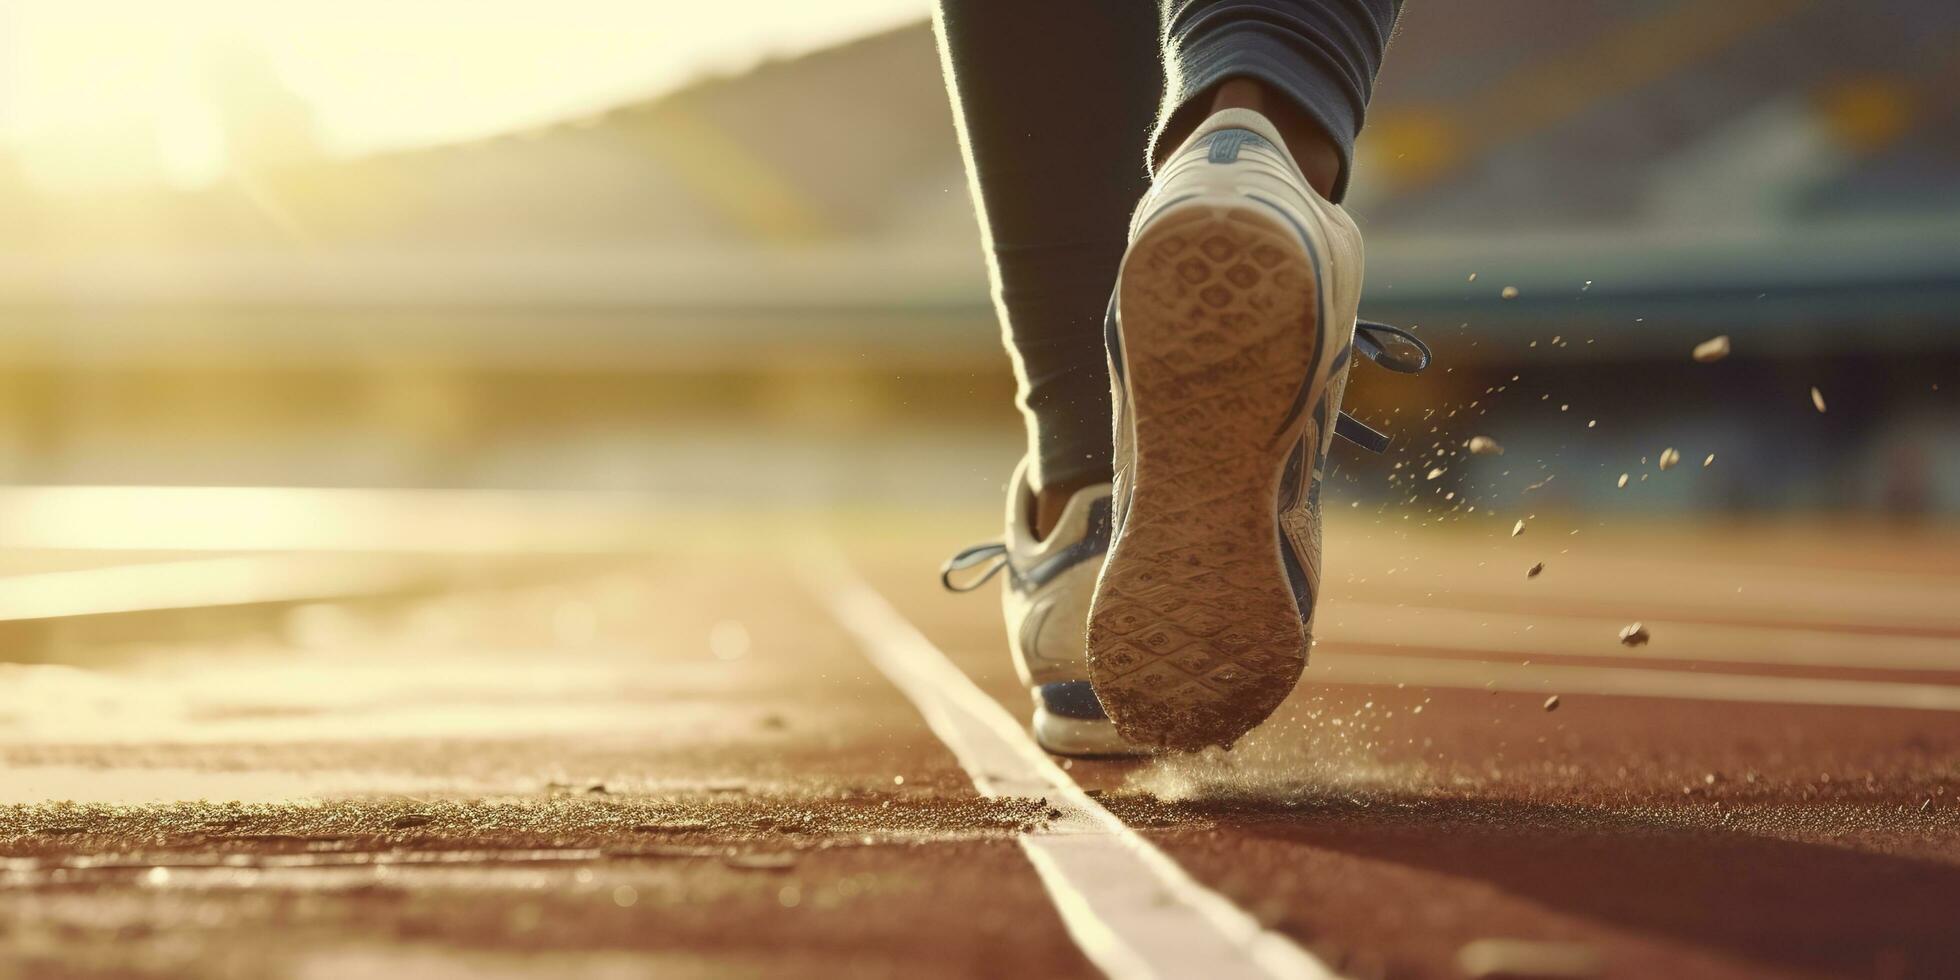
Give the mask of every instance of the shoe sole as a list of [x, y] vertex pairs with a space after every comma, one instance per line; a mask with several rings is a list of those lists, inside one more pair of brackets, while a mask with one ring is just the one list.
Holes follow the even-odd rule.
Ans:
[[1315, 364], [1319, 317], [1316, 272], [1297, 235], [1272, 215], [1238, 200], [1190, 202], [1154, 219], [1128, 250], [1119, 278], [1117, 311], [1134, 453], [1127, 507], [1092, 600], [1087, 639], [1088, 668], [1097, 697], [1125, 740], [1177, 751], [1230, 745], [1271, 714], [1295, 687], [1306, 662], [1308, 636], [1281, 557], [1277, 502], [1284, 464], [1311, 414], [1298, 408], [1301, 384]]

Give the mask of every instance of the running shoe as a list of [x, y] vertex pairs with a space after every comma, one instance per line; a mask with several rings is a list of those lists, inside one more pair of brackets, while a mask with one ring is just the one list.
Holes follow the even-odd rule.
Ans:
[[1210, 117], [1169, 157], [1136, 214], [1106, 327], [1116, 411], [1112, 545], [1093, 594], [1087, 629], [1088, 674], [1099, 703], [1126, 742], [1172, 750], [1229, 747], [1272, 713], [1294, 688], [1306, 663], [1321, 572], [1320, 486], [1325, 458], [1337, 433], [1378, 452], [1388, 438], [1338, 412], [1353, 350], [1392, 369], [1413, 372], [1427, 365], [1430, 351], [1401, 328], [1356, 321], [1364, 265], [1361, 236], [1349, 216], [1310, 187], [1271, 123], [1255, 111], [1226, 109]]
[[1038, 539], [1032, 529], [1033, 498], [1025, 460], [1014, 472], [1008, 497], [1005, 541], [971, 546], [952, 557], [942, 570], [942, 584], [951, 591], [972, 591], [1005, 570], [1002, 600], [1009, 644], [1016, 670], [1033, 697], [1033, 729], [1037, 742], [1049, 752], [1071, 756], [1110, 756], [1139, 754], [1148, 750], [1125, 742], [1105, 715], [1091, 687], [1084, 658], [1084, 638], [1090, 598], [1110, 540], [1110, 484], [1081, 488], [1069, 501], [1054, 529]]

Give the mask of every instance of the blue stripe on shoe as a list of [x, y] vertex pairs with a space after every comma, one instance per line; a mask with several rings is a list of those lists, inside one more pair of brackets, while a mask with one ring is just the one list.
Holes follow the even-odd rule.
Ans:
[[1086, 681], [1067, 681], [1041, 685], [1037, 690], [1043, 706], [1050, 714], [1071, 719], [1099, 721], [1107, 720], [1107, 716], [1095, 695], [1091, 684]]
[[1106, 311], [1105, 324], [1105, 343], [1112, 373], [1120, 388], [1126, 373], [1117, 315], [1117, 292], [1113, 291]]
[[[1316, 325], [1322, 334], [1326, 334], [1325, 292], [1319, 285], [1324, 278], [1321, 258], [1305, 228], [1285, 209], [1260, 195], [1247, 193], [1246, 197], [1263, 205], [1284, 219], [1294, 230], [1308, 254], [1316, 282]], [[1303, 380], [1293, 402], [1271, 438], [1274, 442], [1291, 429], [1305, 409], [1316, 371], [1310, 371], [1308, 377]], [[1343, 350], [1339, 356], [1344, 358], [1348, 352]], [[1317, 351], [1316, 360], [1321, 356]]]
[[[1427, 367], [1431, 358], [1431, 350], [1410, 331], [1389, 325], [1357, 320], [1353, 340], [1339, 352], [1330, 368], [1329, 377], [1338, 375], [1357, 348], [1376, 363], [1402, 373], [1417, 373]], [[1390, 438], [1342, 412], [1335, 421], [1335, 434], [1371, 452], [1383, 453], [1390, 447]], [[1286, 219], [1299, 236], [1312, 261], [1317, 283], [1321, 280], [1320, 258], [1305, 230], [1291, 214], [1273, 202], [1259, 195], [1248, 193], [1247, 197], [1264, 205]], [[1418, 360], [1405, 363], [1387, 355], [1378, 340], [1370, 336], [1371, 332], [1387, 332], [1404, 340], [1417, 350]], [[1271, 439], [1276, 440], [1288, 431], [1304, 409], [1312, 379], [1310, 375], [1303, 383], [1292, 405]], [[1325, 332], [1325, 295], [1317, 289], [1317, 300], [1323, 336]]]
[[1055, 554], [1024, 568], [1010, 564], [1008, 570], [1011, 587], [1021, 594], [1029, 593], [1049, 583], [1068, 570], [1090, 559], [1099, 558], [1108, 551], [1111, 538], [1111, 501], [1107, 496], [1091, 501], [1087, 532], [1083, 537]]
[[1216, 131], [1209, 139], [1208, 162], [1216, 164], [1236, 162], [1241, 149], [1248, 145], [1259, 147], [1271, 147], [1270, 143], [1260, 135], [1250, 130], [1233, 128]]
[[[1286, 459], [1286, 466], [1280, 475], [1280, 497], [1277, 510], [1282, 514], [1304, 505], [1306, 497], [1317, 493], [1319, 487], [1307, 473], [1307, 441], [1300, 439]], [[1286, 566], [1286, 582], [1294, 591], [1294, 605], [1299, 611], [1299, 622], [1313, 618], [1313, 582], [1307, 582], [1307, 568], [1294, 549], [1294, 538], [1286, 532], [1286, 523], [1275, 518], [1272, 523], [1280, 536], [1280, 562]]]

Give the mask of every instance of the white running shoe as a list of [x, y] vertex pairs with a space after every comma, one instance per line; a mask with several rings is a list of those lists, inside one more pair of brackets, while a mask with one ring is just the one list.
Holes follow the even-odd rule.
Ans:
[[1032, 530], [1033, 493], [1027, 482], [1025, 460], [1014, 472], [1007, 504], [1005, 542], [971, 546], [947, 562], [941, 581], [950, 591], [971, 591], [1005, 569], [1002, 599], [1010, 649], [1019, 675], [1034, 701], [1033, 730], [1038, 743], [1049, 752], [1071, 756], [1110, 756], [1142, 754], [1150, 750], [1124, 742], [1104, 713], [1090, 685], [1084, 655], [1085, 626], [1091, 595], [1110, 540], [1110, 484], [1100, 484], [1076, 491], [1047, 538], [1037, 539]]
[[[1108, 340], [1117, 415], [1113, 539], [1088, 616], [1087, 659], [1095, 694], [1122, 737], [1134, 743], [1177, 750], [1230, 745], [1272, 713], [1296, 685], [1306, 662], [1320, 571], [1319, 485], [1326, 456], [1336, 432], [1378, 452], [1388, 439], [1338, 412], [1352, 350], [1399, 371], [1421, 370], [1430, 352], [1404, 330], [1355, 320], [1362, 286], [1361, 234], [1346, 213], [1312, 190], [1268, 119], [1249, 110], [1214, 113], [1169, 157], [1135, 216], [1109, 319]], [[1413, 346], [1395, 355], [1383, 345], [1397, 336]]]

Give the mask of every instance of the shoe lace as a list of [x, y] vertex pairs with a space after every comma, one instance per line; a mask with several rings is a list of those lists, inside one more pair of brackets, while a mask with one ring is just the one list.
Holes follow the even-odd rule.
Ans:
[[[1411, 331], [1401, 327], [1374, 321], [1356, 320], [1353, 347], [1372, 362], [1388, 370], [1406, 374], [1418, 373], [1430, 366], [1433, 356], [1431, 349]], [[942, 565], [940, 579], [946, 591], [961, 593], [974, 591], [999, 574], [1008, 564], [1007, 546], [1002, 542], [986, 542], [963, 548]], [[1336, 420], [1335, 435], [1377, 454], [1387, 451], [1391, 441], [1388, 435], [1376, 430], [1343, 411]], [[980, 568], [974, 576], [955, 581], [955, 573]]]
[[[1374, 363], [1390, 370], [1407, 374], [1419, 373], [1431, 364], [1432, 350], [1411, 331], [1401, 327], [1376, 321], [1356, 320], [1355, 346]], [[1394, 338], [1394, 345], [1413, 348], [1414, 360], [1390, 352], [1390, 344], [1384, 343], [1384, 338]]]
[[[1001, 572], [1008, 564], [1006, 543], [1001, 542], [989, 542], [968, 546], [949, 558], [942, 566], [940, 580], [946, 591], [961, 593], [973, 591], [983, 585]], [[955, 582], [955, 573], [982, 566], [975, 577]]]
[[[1398, 373], [1416, 374], [1428, 367], [1433, 357], [1431, 349], [1412, 332], [1404, 328], [1374, 321], [1357, 320], [1354, 337], [1354, 348], [1378, 366]], [[1364, 449], [1377, 454], [1385, 452], [1391, 443], [1390, 437], [1343, 411], [1336, 420], [1334, 434]]]

